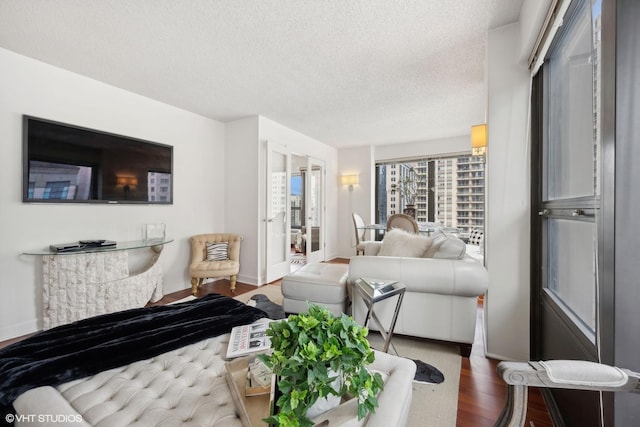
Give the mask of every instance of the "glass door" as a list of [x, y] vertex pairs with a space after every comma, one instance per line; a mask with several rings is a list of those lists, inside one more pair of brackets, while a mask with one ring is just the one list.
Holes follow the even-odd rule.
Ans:
[[285, 147], [269, 141], [267, 142], [266, 193], [266, 275], [267, 283], [276, 280], [288, 274], [290, 266], [290, 248], [291, 244], [289, 218], [290, 218], [289, 195], [291, 157]]
[[324, 261], [324, 203], [324, 162], [309, 157], [307, 168], [305, 207], [307, 235], [311, 237], [307, 239], [307, 258], [308, 262], [319, 262]]

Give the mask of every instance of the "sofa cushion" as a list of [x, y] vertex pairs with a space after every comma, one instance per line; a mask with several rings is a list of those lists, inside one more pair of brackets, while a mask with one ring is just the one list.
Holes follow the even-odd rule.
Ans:
[[386, 232], [378, 255], [383, 256], [410, 257], [424, 257], [432, 244], [431, 238], [408, 232], [401, 229], [395, 228]]
[[433, 243], [426, 256], [438, 259], [462, 259], [466, 252], [466, 244], [460, 239], [452, 235], [441, 230], [437, 230], [432, 233], [431, 238]]

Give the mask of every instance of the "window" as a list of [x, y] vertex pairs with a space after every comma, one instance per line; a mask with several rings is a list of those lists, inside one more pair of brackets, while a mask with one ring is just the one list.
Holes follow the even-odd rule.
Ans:
[[[464, 155], [447, 158], [422, 158], [400, 162], [389, 162], [377, 164], [376, 198], [377, 202], [376, 221], [384, 224], [390, 214], [403, 211], [407, 206], [406, 200], [396, 190], [396, 184], [411, 173], [415, 174], [417, 185], [416, 196], [414, 202], [416, 209], [416, 220], [420, 222], [434, 222], [446, 227], [458, 228], [463, 235], [470, 232], [473, 227], [484, 227], [484, 157]], [[481, 203], [475, 203], [472, 209], [468, 207], [475, 198]]]
[[[149, 172], [147, 178], [148, 186], [147, 190], [148, 194], [148, 199], [151, 201], [170, 201], [171, 191], [170, 187], [171, 179], [171, 175], [166, 173], [154, 172]], [[155, 182], [159, 185], [154, 185]]]
[[47, 182], [45, 186], [44, 192], [43, 199], [67, 199], [70, 185], [70, 181], [56, 181], [52, 182]]
[[542, 216], [542, 241], [541, 250], [542, 268], [541, 287], [558, 309], [594, 344], [596, 339], [596, 314], [597, 310], [596, 283], [597, 228], [596, 217], [599, 213], [600, 151], [600, 129], [598, 105], [599, 84], [599, 2], [579, 1], [564, 20], [563, 31], [552, 46], [542, 69], [544, 85], [542, 91], [543, 126], [542, 131], [542, 191], [539, 211]]

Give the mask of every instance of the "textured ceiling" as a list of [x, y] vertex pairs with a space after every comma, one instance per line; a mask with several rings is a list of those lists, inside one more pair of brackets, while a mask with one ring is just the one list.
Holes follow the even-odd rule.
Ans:
[[428, 140], [468, 134], [471, 125], [484, 122], [486, 101], [485, 46], [488, 29], [517, 21], [522, 0], [81, 0], [0, 0], [0, 47], [220, 121], [226, 121], [259, 114], [336, 147]]

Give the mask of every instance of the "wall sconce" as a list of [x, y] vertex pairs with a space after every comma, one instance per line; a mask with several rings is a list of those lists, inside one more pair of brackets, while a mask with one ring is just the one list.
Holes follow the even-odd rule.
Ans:
[[342, 175], [341, 178], [341, 184], [344, 185], [348, 185], [348, 187], [349, 191], [353, 191], [353, 186], [359, 184], [359, 175], [355, 174], [350, 174], [352, 175]]
[[471, 127], [471, 141], [472, 155], [474, 156], [485, 155], [488, 143], [487, 138], [487, 124], [482, 124], [480, 125], [476, 125]]
[[130, 176], [116, 176], [116, 185], [121, 186], [119, 185], [123, 186], [123, 188], [125, 196], [125, 201], [128, 197], [128, 194], [131, 189], [131, 187], [135, 187], [137, 185], [138, 181], [136, 177]]

